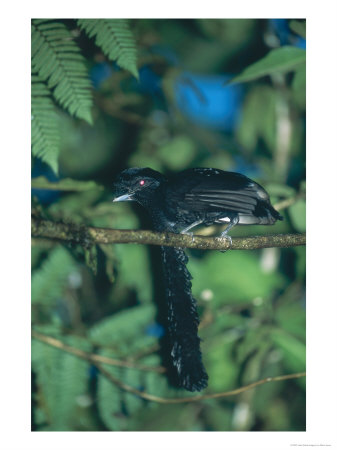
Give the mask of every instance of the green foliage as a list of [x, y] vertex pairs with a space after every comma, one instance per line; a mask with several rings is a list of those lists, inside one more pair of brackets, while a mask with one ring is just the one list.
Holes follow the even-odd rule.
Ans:
[[289, 24], [290, 29], [300, 36], [305, 39], [306, 37], [306, 23], [305, 21], [299, 22], [301, 21], [291, 20]]
[[96, 46], [99, 46], [109, 59], [116, 61], [120, 67], [127, 70], [138, 79], [139, 77], [136, 61], [136, 45], [127, 20], [121, 19], [79, 19], [78, 22], [79, 26], [87, 33], [89, 37], [95, 37]]
[[292, 84], [292, 89], [294, 98], [297, 103], [300, 107], [304, 109], [305, 108], [306, 100], [306, 69], [305, 65], [301, 65], [295, 72], [294, 74], [294, 78]]
[[231, 303], [249, 302], [256, 298], [268, 299], [283, 283], [282, 275], [278, 273], [269, 273], [263, 270], [259, 263], [259, 259], [257, 253], [237, 252], [233, 252], [229, 255], [218, 252], [210, 252], [201, 260], [190, 259], [189, 268], [194, 278], [193, 285], [193, 291], [198, 298], [202, 297], [204, 291], [209, 289], [212, 293], [212, 305], [216, 308], [222, 305]]
[[62, 247], [57, 247], [50, 252], [47, 259], [43, 263], [41, 267], [33, 273], [32, 278], [31, 292], [33, 304], [50, 305], [54, 304], [63, 294], [68, 282], [69, 276], [76, 268], [75, 262], [67, 250]]
[[[132, 348], [138, 348], [137, 337], [145, 332], [145, 327], [150, 324], [150, 320], [154, 320], [154, 314], [155, 312], [154, 305], [141, 305], [143, 306], [134, 307], [128, 310], [119, 312], [111, 317], [104, 319], [100, 322], [92, 327], [89, 335], [92, 342], [96, 345], [108, 347], [118, 348], [120, 352], [124, 352], [126, 353]], [[153, 339], [150, 337], [147, 341], [151, 344], [153, 344]]]
[[251, 81], [267, 75], [271, 75], [275, 73], [283, 73], [295, 70], [300, 65], [305, 64], [306, 58], [306, 54], [305, 50], [290, 46], [285, 46], [270, 51], [264, 58], [249, 66], [239, 75], [235, 77], [230, 81], [233, 83], [241, 83]]
[[278, 94], [274, 89], [264, 86], [256, 86], [250, 91], [245, 100], [245, 105], [241, 121], [237, 131], [240, 144], [250, 151], [253, 151], [257, 145], [260, 138], [265, 142], [268, 149], [272, 149], [275, 148], [276, 142], [276, 106], [278, 99]]
[[64, 24], [53, 21], [37, 20], [32, 20], [32, 71], [39, 74], [42, 80], [48, 83], [49, 88], [53, 90], [54, 97], [61, 106], [68, 110], [70, 114], [83, 119], [92, 124], [91, 107], [92, 109], [92, 97], [91, 90], [84, 58], [81, 54], [79, 48], [75, 42], [71, 33]]
[[33, 179], [31, 185], [33, 189], [48, 189], [62, 191], [85, 191], [89, 190], [96, 189], [102, 190], [104, 188], [93, 181], [81, 181], [68, 178], [64, 178], [57, 182], [50, 182], [45, 176], [41, 176]]
[[[93, 99], [87, 67], [87, 62], [74, 38], [72, 33], [62, 21], [33, 19], [31, 29], [32, 99], [32, 154], [41, 159], [51, 167], [54, 172], [58, 174], [58, 159], [60, 148], [60, 129], [58, 125], [58, 119], [54, 105], [53, 100], [74, 117], [85, 120], [88, 124], [93, 124], [92, 110], [93, 104]], [[138, 73], [136, 62], [136, 45], [127, 20], [104, 19], [90, 20], [83, 19], [78, 21], [80, 27], [84, 29], [90, 37], [96, 37], [96, 43], [109, 58], [116, 61], [119, 66], [129, 71], [138, 79]]]
[[[37, 422], [40, 426], [40, 431], [70, 431], [78, 428], [77, 416], [78, 412], [78, 405], [77, 401], [79, 396], [87, 392], [89, 368], [88, 363], [70, 354], [35, 340], [32, 343], [32, 368], [36, 374], [38, 390], [37, 394], [38, 412]], [[87, 349], [88, 345], [84, 340], [73, 336], [67, 339], [67, 343], [78, 348]]]
[[289, 212], [294, 228], [299, 232], [304, 232], [306, 229], [306, 204], [304, 200], [299, 200], [299, 201], [289, 207]]
[[137, 245], [130, 245], [126, 246], [121, 244], [114, 245], [115, 254], [119, 262], [119, 276], [118, 283], [128, 287], [128, 288], [137, 292], [140, 301], [145, 302], [149, 302], [152, 297], [152, 287], [150, 266], [148, 259], [147, 250], [145, 247]]
[[57, 123], [57, 116], [51, 96], [51, 92], [45, 84], [41, 82], [39, 77], [32, 75], [32, 83], [31, 87], [32, 93], [31, 112], [32, 128], [31, 132], [32, 146], [32, 152], [33, 156], [39, 157], [52, 168], [56, 174], [58, 171], [59, 137], [59, 133]]
[[282, 330], [275, 330], [271, 333], [271, 337], [277, 347], [281, 350], [284, 360], [284, 361], [290, 372], [300, 372], [305, 370], [305, 362], [306, 358], [305, 345], [302, 341], [291, 335], [286, 333]]

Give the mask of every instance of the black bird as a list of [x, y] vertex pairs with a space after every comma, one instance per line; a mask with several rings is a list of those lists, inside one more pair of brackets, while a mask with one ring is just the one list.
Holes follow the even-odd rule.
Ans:
[[[220, 235], [231, 240], [227, 233], [236, 224], [255, 224], [270, 225], [283, 218], [271, 205], [269, 196], [262, 186], [241, 174], [209, 168], [196, 168], [183, 171], [169, 178], [149, 168], [131, 168], [123, 171], [118, 177], [114, 185], [115, 191], [114, 201], [135, 201], [145, 207], [151, 217], [155, 230], [186, 234], [192, 234], [189, 230], [198, 225], [210, 226], [215, 223], [228, 223], [226, 230]], [[196, 304], [191, 292], [191, 276], [186, 267], [188, 259], [182, 248], [161, 247], [168, 313], [168, 331], [170, 340], [172, 361], [176, 369], [180, 386], [190, 391], [199, 391], [207, 387], [208, 376], [202, 362], [200, 347], [200, 339], [197, 334], [199, 322]]]

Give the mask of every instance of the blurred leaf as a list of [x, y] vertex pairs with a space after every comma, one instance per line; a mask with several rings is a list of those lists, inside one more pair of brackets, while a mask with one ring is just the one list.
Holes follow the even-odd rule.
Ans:
[[229, 405], [221, 403], [215, 401], [205, 406], [206, 411], [205, 412], [205, 419], [207, 422], [210, 431], [228, 431], [232, 430], [232, 425], [233, 413]]
[[264, 185], [264, 186], [270, 196], [277, 197], [283, 197], [287, 198], [295, 196], [296, 192], [296, 191], [293, 187], [283, 184], [272, 183], [268, 183]]
[[[305, 340], [306, 332], [306, 311], [304, 307], [300, 303], [300, 301], [292, 297], [290, 301], [284, 302], [280, 304], [276, 310], [275, 315], [275, 319], [279, 324], [281, 329], [301, 339], [302, 341]], [[294, 296], [293, 290], [292, 292], [293, 296]]]
[[102, 118], [98, 117], [93, 128], [85, 123], [79, 124], [78, 120], [65, 114], [59, 114], [60, 127], [62, 131], [60, 138], [60, 161], [59, 159], [61, 173], [66, 177], [77, 178], [81, 179], [86, 178], [93, 178], [98, 171], [105, 169], [115, 155], [116, 149], [123, 131], [123, 125], [112, 121], [106, 124]]
[[91, 269], [94, 275], [97, 275], [97, 249], [96, 245], [92, 245], [88, 248], [84, 248], [84, 252], [85, 260], [86, 265]]
[[304, 343], [298, 339], [280, 329], [275, 329], [271, 331], [270, 336], [271, 339], [274, 343], [282, 352], [284, 358], [284, 362], [287, 367], [289, 371], [296, 372], [300, 372], [305, 371], [306, 363], [306, 351]]
[[306, 21], [303, 21], [291, 20], [289, 24], [289, 28], [295, 33], [302, 37], [302, 38], [306, 39]]
[[71, 191], [82, 191], [96, 189], [103, 190], [103, 186], [98, 185], [95, 181], [83, 181], [75, 180], [68, 178], [64, 178], [57, 182], [51, 182], [45, 176], [40, 176], [32, 179], [31, 184], [32, 189], [46, 189], [50, 190]]
[[264, 85], [254, 87], [246, 97], [243, 108], [241, 121], [237, 129], [237, 136], [239, 143], [247, 149], [251, 151], [255, 150], [258, 144], [259, 139], [262, 138], [267, 146], [268, 150], [272, 152], [276, 145], [276, 105], [278, 93], [269, 86]]
[[[87, 391], [88, 373], [89, 363], [75, 356], [36, 340], [32, 340], [32, 368], [37, 377], [38, 391], [38, 398], [40, 409], [44, 412], [44, 416], [49, 424], [40, 429], [47, 431], [73, 431], [77, 429], [77, 397]], [[71, 345], [84, 350], [88, 350], [88, 344], [84, 339], [73, 336], [66, 339], [67, 344]]]
[[[97, 406], [100, 417], [108, 429], [112, 431], [122, 431], [126, 429], [127, 423], [127, 417], [125, 413], [122, 409], [123, 393], [120, 388], [115, 385], [105, 377], [99, 374], [97, 384]], [[124, 371], [125, 369], [108, 365], [104, 368], [115, 377], [122, 380]], [[112, 358], [116, 358], [116, 354], [109, 350], [100, 351], [100, 355]]]
[[52, 250], [49, 254], [47, 259], [43, 263], [41, 267], [33, 273], [32, 278], [31, 292], [32, 298], [32, 303], [48, 304], [52, 304], [61, 297], [62, 297], [68, 284], [69, 275], [74, 271], [76, 271], [76, 263], [67, 250], [63, 247], [59, 246]]
[[259, 263], [259, 258], [257, 254], [252, 252], [228, 252], [224, 254], [219, 252], [209, 252], [202, 260], [190, 259], [189, 267], [193, 276], [193, 292], [199, 299], [203, 290], [208, 289], [214, 294], [212, 305], [216, 307], [223, 304], [238, 303], [242, 302], [245, 303], [251, 302], [254, 298], [259, 297], [265, 298], [272, 294], [275, 289], [279, 289], [284, 283], [282, 274], [275, 272], [264, 273]]
[[290, 206], [288, 210], [291, 218], [292, 223], [295, 229], [299, 232], [304, 232], [306, 229], [306, 204], [305, 200], [301, 199], [299, 199], [296, 203]]
[[294, 248], [294, 250], [296, 254], [296, 263], [295, 261], [296, 267], [296, 275], [298, 279], [304, 279], [306, 274], [306, 246], [300, 247], [301, 246]]
[[119, 346], [124, 349], [130, 349], [131, 342], [138, 340], [140, 336], [145, 334], [146, 326], [152, 321], [154, 321], [154, 316], [155, 310], [153, 305], [141, 305], [122, 311], [104, 319], [94, 325], [89, 332], [90, 339], [97, 345], [101, 345], [106, 347], [112, 345]]
[[305, 50], [296, 47], [288, 46], [283, 46], [283, 47], [272, 50], [263, 58], [249, 66], [239, 75], [235, 77], [231, 80], [231, 83], [239, 83], [251, 81], [267, 75], [271, 75], [279, 72], [283, 73], [295, 70], [299, 64], [303, 64], [306, 59], [306, 54]]
[[61, 219], [73, 223], [77, 223], [83, 225], [83, 220], [89, 207], [101, 197], [102, 194], [100, 190], [96, 189], [89, 189], [91, 190], [80, 191], [76, 193], [70, 193], [61, 197], [58, 201], [52, 204], [48, 209], [48, 213], [52, 215], [56, 219]]
[[103, 244], [105, 245], [99, 245], [99, 247], [106, 257], [105, 270], [107, 276], [110, 282], [113, 283], [115, 282], [114, 263], [114, 256], [115, 256], [114, 252], [113, 245], [109, 245]]
[[289, 410], [287, 406], [287, 402], [280, 398], [275, 398], [269, 402], [268, 407], [264, 405], [263, 416], [266, 422], [264, 431], [287, 431], [292, 430], [292, 427], [289, 416]]
[[292, 87], [293, 94], [294, 98], [297, 103], [301, 108], [305, 108], [306, 102], [306, 68], [305, 64], [303, 64], [295, 71], [294, 76], [291, 87]]
[[127, 287], [136, 291], [139, 301], [144, 302], [149, 302], [152, 298], [152, 277], [148, 252], [145, 246], [116, 244], [114, 247], [115, 253], [119, 261], [117, 269], [119, 274], [116, 278], [118, 285], [128, 286]]
[[209, 379], [209, 389], [213, 392], [219, 392], [228, 390], [234, 387], [237, 379], [239, 368], [233, 359], [232, 350], [232, 341], [226, 336], [222, 336], [220, 335], [217, 340], [216, 345], [207, 348], [207, 352], [204, 353], [205, 364], [208, 369]]
[[[260, 348], [264, 349], [267, 342], [270, 347], [270, 340], [269, 336], [270, 328], [268, 325], [264, 325], [257, 323], [252, 328], [252, 323], [247, 322], [249, 326], [245, 331], [243, 338], [239, 345], [237, 349], [237, 360], [241, 366], [247, 358], [251, 355], [257, 352], [258, 349]], [[246, 381], [251, 383], [251, 380]]]
[[168, 169], [176, 171], [181, 170], [189, 165], [195, 156], [196, 150], [194, 142], [188, 137], [184, 135], [174, 137], [170, 142], [163, 146], [158, 149], [158, 157], [164, 164]]
[[[258, 25], [257, 19], [194, 19], [195, 22], [207, 39], [194, 35], [193, 40], [193, 52], [191, 52], [189, 46], [184, 47], [179, 51], [183, 54], [184, 66], [189, 70], [197, 72], [204, 72], [206, 67], [212, 73], [222, 71], [224, 66], [237, 54], [245, 48], [249, 46], [254, 38], [254, 33]], [[178, 47], [184, 40], [178, 42]], [[194, 55], [198, 55], [197, 59]]]

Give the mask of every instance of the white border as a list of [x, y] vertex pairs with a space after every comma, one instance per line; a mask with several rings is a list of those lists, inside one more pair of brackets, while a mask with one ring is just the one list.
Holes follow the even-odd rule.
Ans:
[[[96, 1], [88, 6], [84, 1], [60, 1], [54, 2], [38, 1], [6, 3], [2, 8], [1, 44], [2, 48], [1, 86], [5, 99], [1, 101], [2, 117], [2, 171], [1, 234], [5, 250], [2, 254], [2, 317], [1, 391], [2, 429], [0, 445], [6, 450], [102, 449], [123, 448], [169, 449], [176, 448], [244, 450], [252, 448], [274, 450], [290, 448], [292, 443], [298, 446], [321, 446], [325, 444], [336, 449], [336, 372], [336, 260], [337, 256], [336, 239], [336, 180], [337, 176], [336, 145], [337, 66], [336, 49], [336, 2], [325, 0], [318, 2], [285, 0], [281, 2], [261, 1], [227, 1], [187, 2], [169, 1], [169, 9], [160, 2], [127, 2]], [[162, 433], [90, 432], [30, 433], [30, 307], [29, 303], [30, 281], [30, 191], [30, 123], [30, 76], [29, 72], [30, 46], [30, 17], [128, 17], [139, 18], [153, 17], [160, 18], [216, 17], [227, 18], [279, 18], [290, 17], [307, 18], [308, 49], [307, 76], [307, 99], [308, 235], [307, 282], [308, 292], [308, 373], [307, 432], [262, 432]]]

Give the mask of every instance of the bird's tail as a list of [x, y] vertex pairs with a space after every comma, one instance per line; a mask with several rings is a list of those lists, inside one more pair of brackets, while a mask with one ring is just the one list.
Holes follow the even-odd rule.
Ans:
[[161, 247], [164, 270], [164, 275], [166, 287], [166, 296], [168, 307], [168, 329], [170, 341], [172, 360], [177, 372], [178, 380], [180, 386], [190, 391], [199, 391], [207, 387], [208, 376], [202, 362], [202, 358], [200, 348], [200, 340], [198, 333], [199, 318], [197, 312], [196, 301], [193, 297], [191, 291], [191, 276], [186, 266], [188, 259], [182, 248], [165, 247]]

